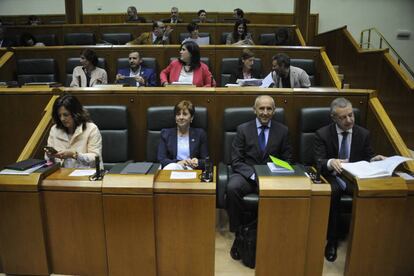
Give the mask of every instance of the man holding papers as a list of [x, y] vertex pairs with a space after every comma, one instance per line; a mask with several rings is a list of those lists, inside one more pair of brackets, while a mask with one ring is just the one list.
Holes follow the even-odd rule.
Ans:
[[116, 76], [116, 83], [125, 83], [127, 78], [132, 78], [135, 82], [137, 86], [156, 86], [156, 75], [154, 69], [145, 67], [142, 64], [143, 60], [138, 51], [133, 51], [129, 53], [128, 62], [129, 60], [129, 68], [120, 68]]
[[288, 128], [272, 119], [275, 112], [275, 104], [273, 98], [267, 95], [257, 96], [253, 109], [256, 115], [256, 119], [239, 125], [237, 129], [237, 134], [233, 141], [231, 157], [232, 161], [232, 168], [234, 172], [231, 176], [227, 188], [227, 210], [229, 217], [230, 227], [230, 231], [237, 233], [230, 253], [233, 259], [240, 260], [240, 255], [238, 251], [238, 235], [237, 230], [242, 224], [242, 215], [244, 210], [243, 197], [248, 194], [258, 192], [258, 187], [257, 178], [253, 165], [265, 164], [271, 161], [268, 155], [272, 155], [280, 159], [287, 161], [291, 161], [291, 147], [288, 140]]
[[386, 158], [380, 155], [375, 156], [371, 148], [369, 140], [369, 131], [359, 126], [354, 124], [354, 115], [351, 102], [344, 98], [337, 98], [331, 102], [331, 116], [333, 123], [317, 130], [315, 134], [314, 150], [315, 162], [317, 166], [321, 168], [321, 172], [331, 185], [332, 192], [327, 238], [327, 244], [325, 250], [325, 256], [327, 260], [333, 262], [337, 258], [338, 225], [340, 213], [340, 199], [343, 194], [352, 194], [352, 190], [341, 177], [342, 167], [342, 163], [347, 162], [355, 162], [363, 160], [370, 161], [375, 161], [384, 159]]

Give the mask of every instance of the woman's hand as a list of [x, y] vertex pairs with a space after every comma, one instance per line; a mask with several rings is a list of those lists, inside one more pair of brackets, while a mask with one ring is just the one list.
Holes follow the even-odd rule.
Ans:
[[60, 151], [53, 156], [59, 158], [61, 159], [74, 158], [76, 154], [76, 152], [71, 150], [63, 150], [65, 151]]

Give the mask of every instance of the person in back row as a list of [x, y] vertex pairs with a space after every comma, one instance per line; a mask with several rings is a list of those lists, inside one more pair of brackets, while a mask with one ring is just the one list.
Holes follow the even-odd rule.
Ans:
[[179, 19], [179, 12], [177, 7], [172, 7], [171, 10], [171, 14], [170, 18], [162, 19], [161, 21], [164, 23], [172, 23], [174, 24], [179, 23], [183, 23], [183, 21], [180, 17]]
[[[311, 85], [309, 77], [307, 73], [303, 69], [290, 65], [290, 60], [289, 56], [283, 53], [281, 53], [272, 57], [272, 69], [273, 71], [269, 73], [263, 81], [263, 85], [268, 85], [265, 87], [284, 88], [307, 88]], [[265, 80], [269, 80], [268, 82]]]
[[233, 18], [236, 20], [241, 20], [245, 22], [247, 24], [251, 23], [250, 22], [249, 20], [244, 18], [244, 11], [242, 9], [238, 8], [237, 8], [233, 10]]
[[86, 111], [76, 97], [69, 94], [64, 94], [57, 99], [54, 103], [52, 113], [54, 124], [51, 129], [45, 149], [45, 159], [60, 163], [64, 168], [95, 168], [95, 157], [99, 155], [100, 167], [103, 168], [102, 153], [102, 138], [98, 127], [90, 120], [88, 112]]
[[135, 6], [129, 6], [127, 10], [127, 17], [126, 22], [131, 23], [146, 23], [146, 19], [145, 18], [138, 15], [137, 10]]
[[199, 27], [197, 24], [197, 23], [192, 22], [187, 25], [187, 29], [191, 36], [185, 39], [184, 39], [182, 43], [184, 43], [188, 41], [192, 41], [198, 44], [199, 45], [208, 45], [210, 44], [209, 39], [209, 37], [202, 37], [202, 39], [199, 35]]
[[71, 84], [69, 85], [72, 87], [92, 87], [99, 84], [107, 84], [107, 74], [105, 70], [97, 66], [98, 64], [98, 57], [95, 51], [89, 49], [85, 49], [81, 52], [80, 59], [81, 66], [76, 66], [73, 71]]
[[121, 82], [127, 77], [134, 77], [137, 86], [157, 86], [156, 79], [156, 75], [154, 69], [145, 67], [141, 65], [142, 63], [142, 59], [138, 51], [134, 51], [129, 53], [129, 58], [128, 56], [129, 64], [129, 68], [122, 68], [118, 69], [118, 72], [116, 76], [116, 81]]
[[165, 86], [174, 82], [191, 83], [198, 87], [211, 87], [215, 86], [215, 82], [211, 73], [207, 65], [200, 61], [200, 51], [199, 47], [195, 42], [191, 41], [187, 41], [181, 45], [180, 52], [180, 57], [178, 60], [174, 60], [162, 71], [160, 75], [161, 85]]
[[153, 24], [152, 28], [152, 32], [145, 32], [135, 39], [127, 43], [127, 45], [158, 45], [169, 44], [170, 42], [170, 35], [173, 30], [170, 26], [166, 27], [164, 23], [160, 21], [154, 21]]
[[247, 26], [245, 21], [241, 20], [237, 20], [235, 23], [234, 27], [233, 32], [228, 34], [226, 40], [226, 44], [229, 45], [254, 45], [254, 43], [251, 36], [248, 32]]
[[197, 18], [193, 19], [192, 21], [196, 23], [212, 23], [215, 21], [212, 19], [207, 18], [207, 14], [206, 10], [202, 9], [197, 12]]
[[176, 104], [174, 108], [176, 127], [161, 130], [161, 136], [158, 151], [157, 159], [162, 165], [163, 169], [169, 170], [200, 169], [203, 167], [203, 161], [208, 155], [208, 144], [206, 132], [201, 128], [194, 128], [189, 126], [193, 120], [195, 112], [195, 107], [190, 101], [184, 100]]
[[26, 47], [44, 47], [45, 45], [45, 44], [41, 42], [37, 42], [36, 38], [34, 36], [27, 32], [26, 32], [22, 34], [20, 38], [20, 45]]
[[291, 162], [291, 148], [288, 138], [288, 128], [282, 124], [273, 119], [276, 109], [274, 99], [267, 95], [261, 95], [256, 98], [253, 108], [253, 110], [256, 115], [255, 119], [242, 124], [237, 127], [237, 133], [232, 143], [231, 162], [233, 173], [230, 177], [227, 188], [227, 211], [229, 216], [230, 232], [236, 232], [236, 236], [231, 249], [230, 254], [233, 259], [238, 260], [241, 258], [239, 250], [240, 238], [238, 231], [243, 221], [242, 217], [245, 210], [243, 202], [243, 197], [250, 193], [258, 193], [258, 180], [254, 169], [254, 165], [264, 165], [271, 161], [268, 155], [271, 155], [288, 162]]
[[329, 219], [327, 235], [327, 243], [325, 249], [325, 256], [328, 261], [332, 262], [336, 260], [337, 255], [338, 233], [340, 213], [340, 199], [342, 195], [347, 194], [352, 195], [352, 186], [348, 185], [342, 176], [342, 163], [346, 162], [369, 161], [376, 161], [386, 159], [381, 155], [375, 155], [370, 146], [369, 131], [359, 126], [354, 123], [355, 119], [351, 102], [344, 98], [335, 98], [330, 105], [331, 116], [333, 123], [323, 127], [316, 131], [314, 143], [314, 163], [317, 167], [321, 167], [321, 173], [327, 179], [331, 186], [331, 197]]
[[230, 83], [236, 83], [237, 79], [249, 79], [253, 78], [260, 79], [261, 77], [261, 72], [259, 72], [253, 67], [255, 56], [254, 58], [254, 54], [251, 50], [247, 49], [243, 49], [241, 57], [239, 59], [239, 66], [237, 72], [233, 73], [230, 78]]

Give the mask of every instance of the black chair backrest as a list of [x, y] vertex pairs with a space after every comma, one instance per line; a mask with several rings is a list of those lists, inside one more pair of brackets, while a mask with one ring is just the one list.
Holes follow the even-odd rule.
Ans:
[[[200, 61], [204, 63], [208, 66], [208, 67], [211, 72], [211, 66], [209, 57], [200, 57]], [[176, 60], [179, 58], [177, 57], [170, 57], [169, 61], [170, 63], [174, 60]]]
[[[174, 106], [155, 106], [147, 109], [147, 130], [146, 159], [147, 161], [156, 162], [157, 160], [158, 145], [159, 143], [161, 130], [165, 128], [169, 128], [176, 127], [174, 110]], [[207, 107], [196, 106], [195, 111], [193, 122], [191, 123], [191, 127], [198, 128], [203, 128], [207, 133], [208, 124]]]
[[[155, 58], [151, 57], [146, 57], [142, 58], [142, 66], [154, 69], [155, 73], [158, 74], [157, 66], [157, 62]], [[128, 58], [118, 58], [117, 61], [117, 68], [118, 70], [122, 68], [129, 68], [129, 62]]]
[[57, 82], [57, 72], [56, 74], [57, 67], [55, 59], [51, 58], [35, 58], [31, 59], [17, 59], [17, 79], [20, 85], [31, 82]]
[[275, 33], [263, 33], [259, 35], [259, 41], [260, 45], [275, 45], [276, 41], [276, 37]]
[[293, 66], [298, 67], [304, 70], [309, 76], [311, 84], [311, 86], [315, 86], [315, 64], [314, 60], [310, 59], [292, 59], [290, 60], [291, 66]]
[[221, 42], [220, 40], [221, 44], [226, 44], [226, 42], [227, 36], [232, 32], [223, 32], [221, 35]]
[[92, 33], [66, 33], [64, 36], [64, 45], [94, 45], [96, 44], [95, 35]]
[[[186, 38], [190, 37], [190, 33], [186, 32], [184, 33], [180, 33], [179, 35], [179, 39], [180, 45]], [[210, 39], [210, 45], [211, 43], [211, 38], [210, 33], [206, 32], [200, 32], [199, 35], [201, 37], [209, 37]]]
[[[255, 114], [252, 107], [234, 107], [230, 108], [226, 108], [224, 111], [223, 120], [223, 161], [226, 165], [231, 163], [231, 156], [232, 144], [233, 140], [237, 133], [237, 127], [241, 124], [252, 120], [256, 118]], [[285, 125], [285, 115], [284, 108], [277, 108], [273, 119]]]
[[35, 34], [34, 36], [38, 42], [41, 42], [45, 44], [45, 46], [53, 46], [57, 45], [56, 36], [55, 34]]
[[[302, 108], [300, 111], [300, 122], [299, 126], [300, 130], [299, 141], [299, 162], [305, 165], [314, 165], [314, 152], [313, 152], [315, 133], [318, 129], [332, 123], [332, 120], [330, 114], [330, 107], [313, 107], [311, 108]], [[360, 110], [356, 108], [353, 108], [355, 119], [355, 123], [359, 125], [360, 119]]]
[[130, 33], [102, 33], [102, 41], [99, 42], [114, 44], [115, 45], [123, 45], [130, 41], [132, 41], [132, 34]]
[[90, 106], [84, 106], [89, 113], [92, 120], [98, 127], [102, 136], [102, 156], [105, 169], [110, 169], [114, 164], [124, 162], [128, 160], [128, 111], [126, 106], [108, 105], [92, 105]]
[[[239, 58], [223, 58], [221, 62], [221, 86], [223, 87], [228, 83], [230, 82], [230, 78], [233, 73], [237, 73], [239, 66]], [[260, 58], [255, 58], [254, 60], [253, 69], [259, 72], [261, 72], [262, 65], [261, 60]]]
[[[65, 72], [66, 70], [66, 75], [65, 86], [69, 86], [72, 80], [73, 69], [77, 66], [80, 66], [80, 58], [76, 57], [74, 58], [68, 58], [66, 62], [66, 67]], [[106, 70], [106, 62], [105, 58], [98, 58], [98, 64], [97, 66], [101, 68]]]

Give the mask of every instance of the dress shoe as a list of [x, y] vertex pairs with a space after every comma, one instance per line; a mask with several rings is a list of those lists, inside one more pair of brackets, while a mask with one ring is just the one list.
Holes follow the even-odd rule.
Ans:
[[334, 262], [336, 260], [337, 256], [337, 242], [335, 241], [328, 241], [326, 246], [325, 249], [325, 256], [326, 260], [330, 262]]
[[241, 258], [239, 250], [240, 239], [236, 236], [236, 237], [231, 248], [230, 253], [231, 257], [235, 260], [240, 260]]

